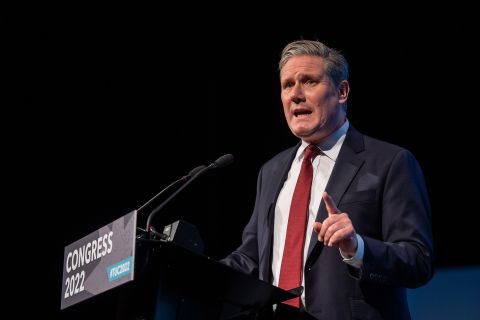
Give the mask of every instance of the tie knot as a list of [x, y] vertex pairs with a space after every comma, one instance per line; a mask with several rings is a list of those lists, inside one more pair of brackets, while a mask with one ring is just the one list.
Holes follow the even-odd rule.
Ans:
[[309, 145], [308, 145], [305, 151], [304, 160], [309, 160], [312, 161], [310, 160], [316, 157], [314, 156], [317, 156], [320, 150], [315, 146], [316, 145], [311, 144]]

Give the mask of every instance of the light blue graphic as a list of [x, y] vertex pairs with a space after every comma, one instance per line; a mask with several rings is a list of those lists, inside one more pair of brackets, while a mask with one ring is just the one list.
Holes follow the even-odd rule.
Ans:
[[129, 257], [117, 263], [107, 267], [106, 270], [109, 282], [111, 282], [120, 278], [127, 275], [132, 272], [133, 268], [133, 264], [132, 266], [133, 261], [132, 256]]

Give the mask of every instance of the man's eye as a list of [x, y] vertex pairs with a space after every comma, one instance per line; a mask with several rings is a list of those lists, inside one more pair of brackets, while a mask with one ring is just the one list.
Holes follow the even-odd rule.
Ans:
[[306, 80], [305, 83], [307, 85], [315, 85], [317, 82], [313, 80], [309, 79], [310, 80]]

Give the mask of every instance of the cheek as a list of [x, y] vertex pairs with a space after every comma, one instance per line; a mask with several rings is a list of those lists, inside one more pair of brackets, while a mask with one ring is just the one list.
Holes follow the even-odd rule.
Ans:
[[326, 103], [321, 103], [316, 105], [315, 112], [316, 113], [318, 117], [323, 118], [327, 117], [333, 113], [334, 113], [334, 106], [330, 106], [329, 103], [325, 102]]
[[313, 114], [316, 119], [320, 120], [324, 118], [325, 118], [326, 114], [326, 110], [325, 109], [320, 107], [316, 107], [314, 110]]
[[287, 119], [290, 117], [290, 107], [288, 102], [282, 99], [283, 110], [284, 114]]

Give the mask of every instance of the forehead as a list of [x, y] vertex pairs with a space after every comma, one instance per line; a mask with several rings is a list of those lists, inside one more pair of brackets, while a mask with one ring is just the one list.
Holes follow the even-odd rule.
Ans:
[[295, 56], [291, 58], [286, 62], [281, 71], [280, 74], [281, 79], [286, 78], [293, 77], [299, 74], [323, 74], [325, 66], [325, 63], [323, 58], [317, 56], [301, 55], [299, 56]]

